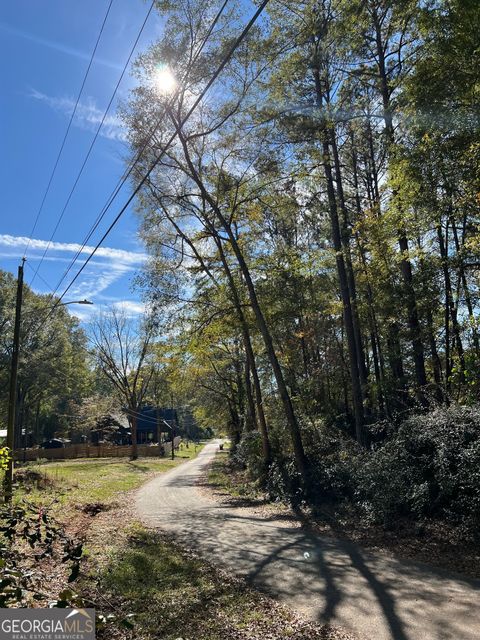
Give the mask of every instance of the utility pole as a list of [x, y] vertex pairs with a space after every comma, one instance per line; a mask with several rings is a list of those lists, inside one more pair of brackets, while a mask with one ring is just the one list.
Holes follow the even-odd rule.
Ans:
[[161, 434], [160, 413], [160, 409], [158, 405], [158, 400], [157, 402], [156, 412], [157, 424], [157, 434], [158, 452], [160, 457], [161, 455], [162, 447], [161, 438]]
[[174, 460], [174, 450], [175, 428], [174, 407], [173, 393], [172, 391], [171, 396], [171, 410], [172, 414], [171, 427], [171, 441], [172, 445], [171, 452], [171, 459]]
[[12, 497], [13, 469], [13, 454], [15, 439], [16, 406], [18, 365], [19, 357], [20, 337], [21, 315], [23, 292], [23, 274], [25, 258], [23, 258], [22, 263], [18, 268], [16, 303], [14, 331], [11, 367], [8, 410], [7, 433], [7, 446], [9, 450], [10, 457], [5, 475], [4, 483], [5, 489], [5, 501], [10, 501]]

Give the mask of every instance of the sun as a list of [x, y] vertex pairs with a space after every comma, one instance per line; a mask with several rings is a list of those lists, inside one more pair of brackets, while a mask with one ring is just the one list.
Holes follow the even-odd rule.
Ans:
[[166, 95], [171, 93], [175, 88], [177, 83], [175, 77], [167, 66], [163, 65], [162, 66], [158, 66], [154, 73], [153, 78], [153, 83], [157, 91], [162, 95]]

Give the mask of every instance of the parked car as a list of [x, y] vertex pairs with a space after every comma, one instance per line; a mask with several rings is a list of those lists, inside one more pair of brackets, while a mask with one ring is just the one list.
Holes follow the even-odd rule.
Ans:
[[39, 446], [42, 448], [47, 449], [64, 448], [65, 445], [63, 441], [59, 439], [53, 438], [49, 440], [44, 442]]

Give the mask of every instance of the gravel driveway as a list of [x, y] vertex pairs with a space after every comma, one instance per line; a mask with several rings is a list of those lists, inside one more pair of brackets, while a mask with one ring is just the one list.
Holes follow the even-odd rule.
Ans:
[[204, 448], [198, 457], [148, 482], [137, 492], [136, 505], [140, 519], [148, 526], [174, 533], [178, 540], [197, 550], [207, 559], [231, 568], [235, 573], [248, 577], [254, 584], [312, 619], [345, 628], [365, 640], [478, 640], [480, 636], [480, 617], [479, 604], [480, 582], [449, 574], [422, 564], [395, 559], [380, 553], [376, 554], [344, 541], [318, 536], [301, 527], [273, 516], [256, 515], [246, 508], [220, 504], [201, 491], [196, 485], [218, 449], [217, 443], [210, 443]]

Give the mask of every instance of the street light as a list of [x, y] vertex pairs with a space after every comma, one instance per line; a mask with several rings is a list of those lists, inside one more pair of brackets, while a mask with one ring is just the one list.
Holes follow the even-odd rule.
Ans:
[[86, 299], [82, 299], [84, 300], [70, 301], [62, 303], [61, 303], [57, 306], [65, 306], [71, 304], [72, 304], [93, 305], [94, 303]]
[[[22, 263], [18, 268], [16, 303], [14, 329], [14, 333], [9, 390], [8, 417], [7, 422], [7, 439], [6, 443], [9, 450], [9, 457], [4, 477], [5, 497], [5, 501], [9, 502], [12, 497], [13, 472], [14, 462], [13, 458], [15, 443], [15, 425], [17, 386], [18, 365], [20, 349], [20, 339], [21, 317], [23, 290], [23, 279], [25, 258], [23, 258]], [[90, 305], [94, 303], [85, 299], [83, 300], [66, 302], [56, 306], [72, 304], [77, 304]]]

